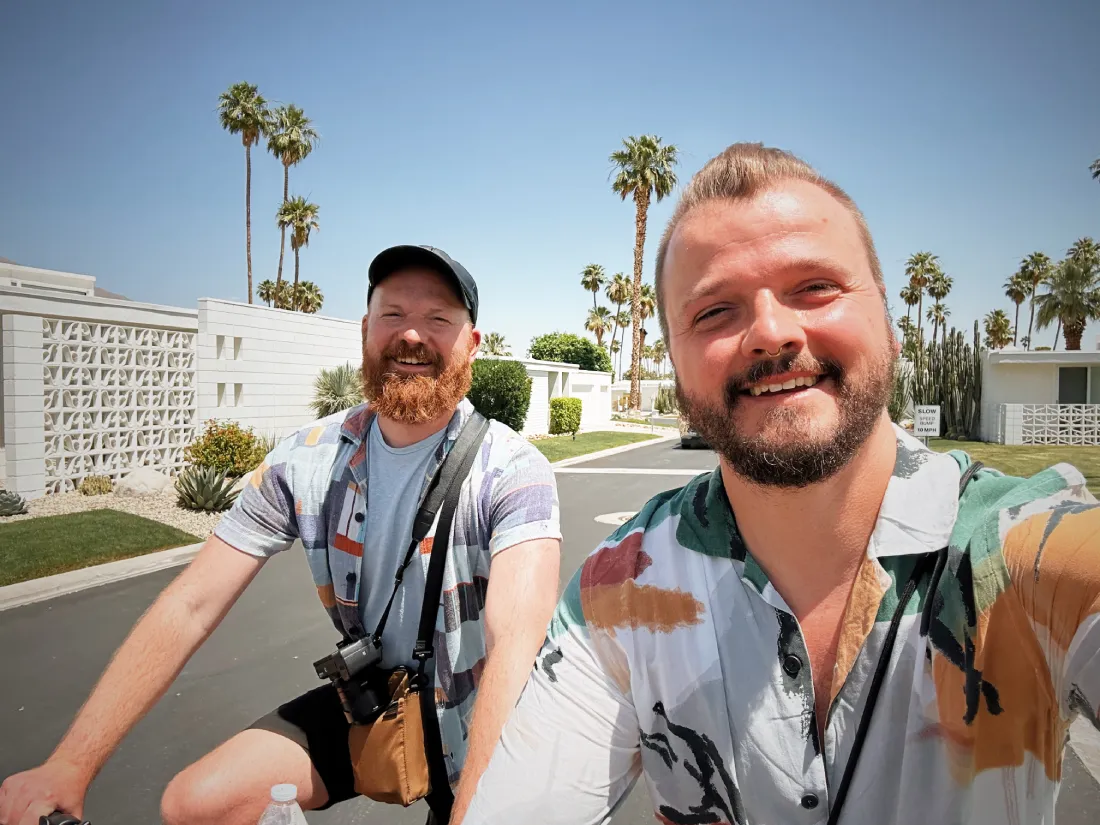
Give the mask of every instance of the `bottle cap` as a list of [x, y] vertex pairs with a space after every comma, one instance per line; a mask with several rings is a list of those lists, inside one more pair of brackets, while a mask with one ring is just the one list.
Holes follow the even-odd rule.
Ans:
[[297, 787], [293, 784], [280, 784], [272, 787], [271, 792], [271, 798], [277, 802], [289, 802], [296, 801], [297, 795]]

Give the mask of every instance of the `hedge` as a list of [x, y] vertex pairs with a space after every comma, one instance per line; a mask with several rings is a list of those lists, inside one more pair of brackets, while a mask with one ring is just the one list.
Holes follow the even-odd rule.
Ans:
[[549, 431], [551, 435], [571, 433], [575, 436], [581, 425], [582, 402], [580, 398], [562, 397], [550, 399], [550, 416]]
[[529, 409], [532, 383], [523, 364], [516, 361], [479, 358], [474, 361], [472, 382], [468, 397], [475, 408], [485, 416], [503, 423], [518, 433], [523, 429]]

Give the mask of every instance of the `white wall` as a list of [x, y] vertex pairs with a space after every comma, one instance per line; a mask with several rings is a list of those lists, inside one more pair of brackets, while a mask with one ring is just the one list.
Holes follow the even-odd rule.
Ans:
[[569, 395], [582, 400], [582, 416], [581, 425], [582, 429], [593, 429], [608, 425], [611, 417], [611, 375], [607, 373], [583, 370], [579, 370], [570, 375]]
[[[639, 409], [644, 412], [653, 411], [655, 407], [655, 401], [658, 390], [663, 387], [674, 388], [674, 382], [670, 380], [641, 380], [640, 385], [641, 398]], [[630, 387], [630, 380], [615, 382], [611, 388], [611, 401], [613, 405], [624, 399], [629, 397]]]
[[527, 416], [522, 434], [526, 436], [547, 434], [549, 426], [549, 394], [548, 371], [540, 369], [528, 368], [528, 375], [532, 378], [531, 399]]
[[361, 327], [356, 322], [216, 299], [200, 299], [198, 317], [198, 412], [200, 426], [209, 419], [231, 419], [262, 434], [286, 435], [317, 417], [308, 405], [313, 396], [313, 383], [321, 369], [349, 363], [357, 368], [361, 361]]

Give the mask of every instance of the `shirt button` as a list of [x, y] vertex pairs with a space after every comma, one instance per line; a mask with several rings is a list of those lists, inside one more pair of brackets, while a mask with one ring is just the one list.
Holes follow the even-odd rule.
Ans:
[[806, 793], [801, 799], [801, 805], [804, 809], [811, 810], [817, 807], [819, 800], [816, 794], [810, 793]]
[[789, 676], [793, 678], [797, 677], [801, 670], [802, 666], [801, 660], [797, 656], [790, 654], [784, 658], [782, 666], [785, 673]]
[[363, 522], [365, 517], [362, 512], [357, 512], [354, 517], [355, 521], [359, 523]]

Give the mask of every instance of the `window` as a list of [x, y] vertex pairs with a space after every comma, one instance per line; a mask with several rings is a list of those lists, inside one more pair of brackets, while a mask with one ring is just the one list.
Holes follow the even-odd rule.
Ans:
[[1058, 404], [1087, 404], [1089, 371], [1088, 367], [1059, 367], [1059, 381]]

